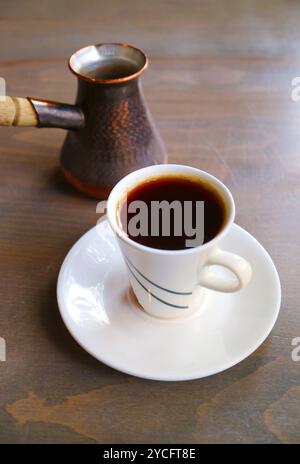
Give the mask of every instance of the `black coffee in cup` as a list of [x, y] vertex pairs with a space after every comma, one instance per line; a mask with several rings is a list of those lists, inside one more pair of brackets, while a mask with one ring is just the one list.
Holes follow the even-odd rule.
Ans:
[[[150, 178], [131, 189], [120, 203], [118, 210], [119, 221], [122, 228], [133, 241], [148, 247], [167, 250], [179, 250], [198, 245], [191, 245], [191, 231], [194, 230], [196, 235], [199, 228], [203, 227], [203, 234], [201, 244], [208, 242], [218, 235], [224, 226], [227, 218], [226, 205], [221, 195], [213, 185], [206, 181], [195, 177], [188, 177], [176, 175], [167, 175]], [[204, 209], [199, 222], [198, 214], [201, 201]], [[141, 202], [143, 213], [136, 207], [131, 207]], [[191, 220], [191, 224], [187, 224], [187, 219]], [[132, 227], [134, 223], [134, 234]]]

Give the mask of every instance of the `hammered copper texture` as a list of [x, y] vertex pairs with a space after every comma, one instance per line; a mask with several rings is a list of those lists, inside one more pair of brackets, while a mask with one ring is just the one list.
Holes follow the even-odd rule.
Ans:
[[79, 189], [99, 198], [105, 196], [122, 177], [136, 169], [153, 164], [164, 163], [166, 157], [163, 144], [155, 128], [144, 99], [139, 80], [134, 80], [126, 83], [110, 85], [102, 85], [79, 80], [78, 94], [76, 104], [83, 109], [86, 123], [84, 129], [68, 132], [61, 154], [61, 162], [63, 170], [68, 180]]

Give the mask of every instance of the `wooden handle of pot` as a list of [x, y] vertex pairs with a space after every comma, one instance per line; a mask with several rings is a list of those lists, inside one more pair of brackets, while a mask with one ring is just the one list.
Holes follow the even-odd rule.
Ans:
[[0, 97], [0, 126], [38, 126], [38, 120], [37, 115], [31, 103], [27, 98], [4, 96], [6, 97]]

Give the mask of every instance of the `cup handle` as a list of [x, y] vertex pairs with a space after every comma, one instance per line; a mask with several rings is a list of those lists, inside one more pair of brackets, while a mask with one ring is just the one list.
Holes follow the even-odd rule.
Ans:
[[[243, 258], [236, 254], [218, 249], [214, 253], [200, 270], [198, 281], [199, 285], [209, 289], [224, 292], [236, 292], [248, 285], [252, 275], [252, 270], [250, 264]], [[231, 279], [225, 278], [216, 274], [211, 268], [211, 266], [219, 266], [224, 267], [232, 272], [236, 276]]]

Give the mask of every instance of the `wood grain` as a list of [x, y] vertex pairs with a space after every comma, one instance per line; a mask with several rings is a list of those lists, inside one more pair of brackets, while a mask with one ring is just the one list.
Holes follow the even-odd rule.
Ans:
[[267, 248], [277, 265], [283, 288], [282, 310], [276, 326], [262, 347], [246, 360], [228, 371], [206, 379], [181, 383], [159, 383], [132, 378], [111, 369], [94, 360], [75, 343], [63, 325], [58, 312], [55, 290], [57, 276], [62, 261], [72, 244], [97, 221], [96, 201], [83, 197], [66, 184], [58, 169], [58, 154], [65, 135], [61, 129], [0, 128], [0, 283], [1, 299], [0, 334], [7, 342], [7, 362], [0, 362], [0, 443], [185, 443], [280, 443], [300, 442], [300, 364], [291, 360], [292, 338], [300, 336], [299, 288], [300, 184], [300, 104], [291, 100], [291, 80], [300, 74], [300, 3], [295, 1], [271, 0], [256, 2], [249, 0], [176, 1], [116, 0], [112, 2], [92, 1], [87, 4], [80, 1], [53, 0], [21, 2], [2, 0], [0, 23], [0, 76], [6, 78], [8, 94], [74, 102], [76, 81], [67, 68], [66, 60], [73, 51], [86, 44], [107, 41], [129, 42], [142, 48], [150, 55], [150, 66], [143, 79], [145, 95], [167, 147], [170, 161], [199, 167], [219, 177], [230, 187], [236, 199], [237, 221], [251, 233]]

